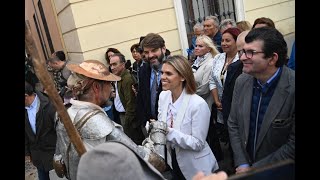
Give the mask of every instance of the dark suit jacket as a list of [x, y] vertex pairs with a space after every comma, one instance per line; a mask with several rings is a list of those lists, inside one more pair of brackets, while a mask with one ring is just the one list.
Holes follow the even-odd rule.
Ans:
[[141, 123], [139, 120], [135, 118], [136, 104], [136, 97], [132, 89], [132, 85], [136, 83], [134, 78], [132, 74], [129, 71], [125, 69], [123, 73], [121, 75], [121, 80], [117, 82], [117, 87], [119, 95], [120, 100], [125, 110], [125, 124], [123, 125], [125, 129], [132, 127], [134, 127], [132, 128], [140, 127]]
[[157, 120], [159, 95], [162, 90], [162, 84], [161, 81], [157, 90], [157, 96], [155, 108], [156, 108], [156, 117], [152, 117], [151, 114], [151, 104], [150, 99], [151, 97], [150, 86], [151, 68], [149, 64], [150, 63], [144, 63], [142, 67], [140, 68], [139, 73], [139, 90], [137, 96], [137, 102], [136, 117], [141, 120], [143, 127], [147, 121], [152, 118]]
[[230, 113], [232, 98], [235, 82], [238, 76], [242, 73], [243, 63], [239, 60], [229, 65], [227, 71], [227, 75], [224, 86], [223, 90], [222, 101], [222, 110], [224, 123], [227, 124], [227, 120]]
[[255, 156], [256, 158], [254, 162], [250, 159], [246, 149], [249, 131], [250, 115], [253, 87], [254, 77], [244, 73], [237, 78], [234, 89], [231, 109], [228, 121], [229, 135], [232, 148], [234, 151], [234, 156], [235, 166], [238, 166], [242, 164], [252, 164], [253, 167], [259, 167], [286, 159], [295, 159], [295, 72], [284, 65], [279, 81], [265, 113], [260, 129], [257, 140]]
[[52, 161], [55, 150], [57, 135], [56, 137], [56, 132], [54, 126], [54, 118], [56, 110], [52, 103], [49, 101], [48, 97], [40, 92], [36, 92], [40, 100], [40, 105], [39, 110], [36, 115], [36, 136], [33, 132], [30, 125], [28, 117], [27, 110], [25, 110], [25, 156], [31, 156], [32, 163], [37, 167], [44, 167], [46, 171], [53, 169]]

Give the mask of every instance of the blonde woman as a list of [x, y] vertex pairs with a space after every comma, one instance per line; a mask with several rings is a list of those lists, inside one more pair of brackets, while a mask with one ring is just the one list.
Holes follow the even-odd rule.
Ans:
[[191, 180], [194, 175], [201, 170], [206, 175], [210, 174], [219, 168], [215, 157], [206, 141], [210, 120], [210, 111], [207, 104], [201, 97], [196, 94], [196, 84], [190, 65], [185, 57], [178, 55], [174, 55], [163, 61], [162, 72], [161, 78], [163, 91], [159, 95], [158, 121], [166, 122], [168, 127], [166, 136], [168, 153], [167, 162], [173, 171], [173, 179], [183, 180], [184, 179]]
[[196, 94], [197, 94], [203, 98], [207, 103], [210, 110], [211, 112], [211, 107], [213, 102], [213, 98], [210, 94], [209, 83], [209, 78], [211, 74], [211, 70], [215, 63], [213, 60], [214, 56], [219, 53], [219, 52], [213, 43], [213, 42], [210, 37], [209, 37], [205, 35], [202, 35], [197, 37], [196, 43], [195, 52], [194, 52], [197, 57], [192, 66], [192, 68], [196, 82], [197, 88]]

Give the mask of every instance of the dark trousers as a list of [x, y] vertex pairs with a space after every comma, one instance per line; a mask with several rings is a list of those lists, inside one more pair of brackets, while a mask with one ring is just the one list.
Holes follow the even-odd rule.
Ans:
[[177, 161], [176, 156], [175, 149], [172, 149], [171, 153], [172, 165], [173, 170], [172, 171], [172, 176], [173, 176], [172, 180], [185, 180], [185, 178], [180, 169]]
[[39, 180], [50, 180], [49, 175], [49, 171], [45, 171], [45, 169], [41, 167], [37, 167], [38, 176]]
[[222, 149], [220, 143], [218, 132], [217, 123], [216, 118], [217, 120], [217, 109], [215, 103], [213, 103], [212, 108], [211, 114], [209, 127], [208, 134], [206, 139], [213, 153], [214, 154], [217, 161], [223, 160], [223, 154]]

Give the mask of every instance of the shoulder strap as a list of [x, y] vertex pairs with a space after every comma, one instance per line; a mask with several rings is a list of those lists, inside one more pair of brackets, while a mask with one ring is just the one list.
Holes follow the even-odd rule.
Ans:
[[79, 121], [75, 123], [75, 126], [79, 133], [80, 133], [81, 128], [82, 128], [89, 119], [93, 116], [101, 112], [101, 110], [97, 109], [96, 110], [89, 112], [86, 113]]
[[[75, 127], [79, 133], [80, 135], [80, 131], [81, 129], [91, 117], [103, 111], [100, 110], [98, 109], [95, 110], [90, 112], [90, 111], [85, 114], [79, 121], [75, 123]], [[70, 174], [70, 170], [69, 169], [70, 166], [69, 161], [70, 163], [69, 159], [69, 155], [71, 148], [71, 141], [69, 140], [70, 141], [68, 145], [66, 154], [67, 158], [66, 156], [68, 166], [67, 171], [68, 174]]]

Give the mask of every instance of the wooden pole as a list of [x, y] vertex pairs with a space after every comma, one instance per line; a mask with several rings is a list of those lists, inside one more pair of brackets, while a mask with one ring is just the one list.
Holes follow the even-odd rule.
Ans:
[[57, 91], [55, 87], [52, 79], [49, 74], [49, 73], [46, 68], [46, 64], [45, 60], [41, 59], [38, 53], [38, 51], [31, 32], [29, 24], [26, 21], [25, 26], [25, 45], [32, 59], [35, 71], [36, 74], [39, 79], [46, 90], [48, 95], [56, 109], [60, 117], [72, 144], [73, 144], [79, 156], [80, 156], [87, 151], [86, 150], [80, 136], [78, 132], [74, 126], [65, 108], [62, 100]]

